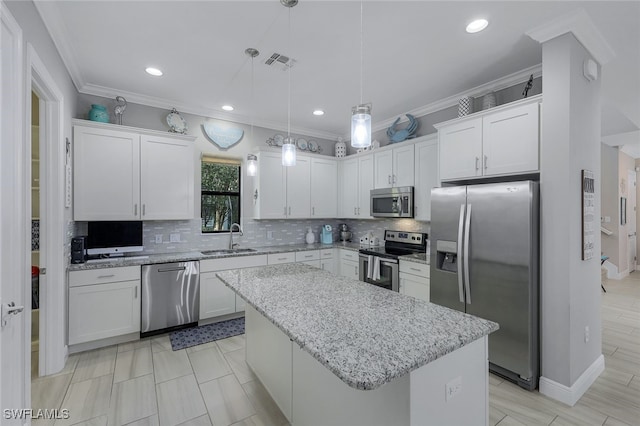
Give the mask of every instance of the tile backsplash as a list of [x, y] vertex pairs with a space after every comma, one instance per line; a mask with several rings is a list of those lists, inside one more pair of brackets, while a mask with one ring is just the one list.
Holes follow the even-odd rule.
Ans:
[[[243, 226], [243, 236], [234, 233], [234, 243], [239, 243], [241, 247], [256, 247], [280, 245], [305, 244], [306, 229], [311, 228], [318, 243], [320, 238], [321, 227], [325, 224], [331, 224], [334, 230], [334, 241], [338, 241], [339, 233], [337, 228], [339, 223], [346, 223], [353, 234], [352, 242], [356, 242], [369, 231], [383, 239], [385, 229], [420, 232], [429, 232], [431, 224], [408, 219], [339, 220], [335, 219], [325, 220], [312, 219], [314, 220], [245, 220]], [[204, 250], [227, 248], [229, 243], [228, 233], [218, 234], [201, 234], [201, 219], [177, 221], [146, 221], [143, 225], [143, 234], [144, 254], [155, 254]], [[87, 222], [75, 222], [74, 235], [87, 235]], [[268, 232], [272, 234], [272, 239], [267, 238]]]

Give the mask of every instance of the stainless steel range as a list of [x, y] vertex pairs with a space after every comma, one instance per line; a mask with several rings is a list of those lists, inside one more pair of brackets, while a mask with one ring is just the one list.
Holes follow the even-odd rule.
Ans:
[[397, 231], [385, 230], [385, 234], [384, 239], [385, 243], [383, 247], [377, 247], [361, 248], [359, 251], [359, 280], [394, 291], [399, 291], [399, 256], [409, 255], [419, 253], [426, 253], [428, 234], [424, 233]]

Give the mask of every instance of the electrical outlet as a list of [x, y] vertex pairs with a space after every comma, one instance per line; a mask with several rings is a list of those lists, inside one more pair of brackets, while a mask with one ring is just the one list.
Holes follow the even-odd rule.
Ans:
[[155, 243], [157, 244], [161, 244], [163, 241], [163, 236], [162, 234], [159, 234], [155, 235]]
[[611, 221], [611, 217], [609, 216], [605, 216], [604, 218], [604, 222], [606, 223], [610, 223]]
[[589, 326], [585, 326], [584, 337], [585, 344], [586, 343], [588, 343], [590, 339], [590, 331]]
[[267, 240], [273, 240], [274, 238], [274, 232], [270, 230], [269, 229], [266, 233], [266, 236]]
[[170, 234], [170, 242], [174, 243], [176, 242], [180, 242], [180, 234], [178, 233], [174, 233]]
[[445, 387], [445, 401], [447, 402], [462, 392], [462, 381], [460, 376], [459, 376], [447, 383]]

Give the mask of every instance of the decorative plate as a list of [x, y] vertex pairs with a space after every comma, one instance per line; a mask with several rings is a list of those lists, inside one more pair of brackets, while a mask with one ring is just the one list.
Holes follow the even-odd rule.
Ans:
[[170, 128], [170, 132], [185, 134], [187, 133], [187, 123], [177, 110], [173, 108], [166, 118], [167, 123]]
[[284, 141], [284, 136], [280, 134], [276, 134], [274, 137], [275, 143], [278, 147], [281, 147], [283, 145]]
[[228, 149], [239, 142], [243, 138], [244, 131], [239, 128], [233, 128], [218, 126], [212, 123], [204, 123], [202, 126], [207, 137], [216, 145], [221, 149], [224, 150]]
[[309, 140], [308, 143], [308, 150], [312, 152], [317, 152], [318, 150], [318, 146], [317, 142], [313, 140]]
[[302, 138], [299, 138], [297, 141], [297, 147], [301, 150], [307, 150], [308, 144], [307, 140]]

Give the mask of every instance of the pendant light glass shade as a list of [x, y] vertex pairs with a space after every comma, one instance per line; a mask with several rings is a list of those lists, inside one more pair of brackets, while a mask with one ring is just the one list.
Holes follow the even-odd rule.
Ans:
[[365, 148], [371, 146], [371, 105], [359, 105], [352, 108], [351, 133], [351, 146], [355, 148]]
[[248, 154], [246, 163], [247, 175], [252, 177], [256, 176], [257, 172], [257, 159], [256, 155]]
[[287, 167], [296, 165], [296, 146], [292, 137], [286, 138], [282, 147], [282, 165]]

